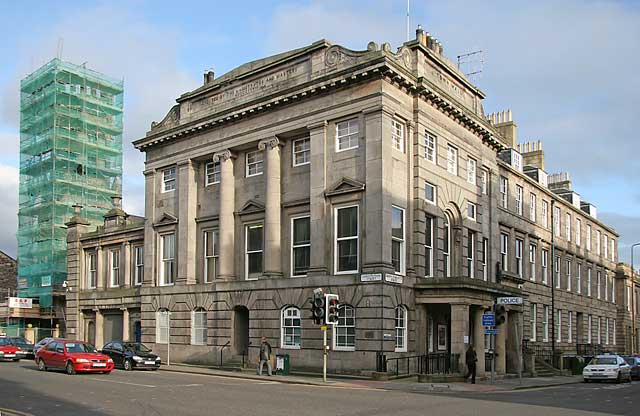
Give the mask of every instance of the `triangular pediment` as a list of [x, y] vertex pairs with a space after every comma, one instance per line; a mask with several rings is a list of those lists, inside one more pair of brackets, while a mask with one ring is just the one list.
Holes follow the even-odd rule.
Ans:
[[259, 212], [264, 212], [265, 208], [266, 207], [262, 204], [254, 200], [248, 200], [244, 205], [238, 212], [239, 215], [241, 215]]
[[160, 218], [154, 225], [158, 226], [159, 225], [174, 224], [178, 222], [178, 218], [173, 215], [169, 213], [165, 212], [164, 211], [162, 215]]
[[365, 184], [356, 180], [344, 177], [335, 184], [325, 192], [325, 196], [329, 197], [342, 194], [354, 192], [360, 192], [365, 190]]

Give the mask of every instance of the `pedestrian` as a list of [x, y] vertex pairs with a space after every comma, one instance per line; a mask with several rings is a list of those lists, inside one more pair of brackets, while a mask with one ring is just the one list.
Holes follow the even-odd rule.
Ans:
[[470, 345], [466, 353], [466, 363], [468, 372], [465, 378], [467, 379], [471, 376], [471, 384], [475, 384], [476, 373], [476, 369], [477, 355], [474, 349], [473, 345]]
[[259, 362], [258, 375], [262, 375], [263, 366], [266, 361], [268, 373], [269, 377], [272, 375], [271, 356], [272, 349], [271, 345], [267, 342], [267, 338], [263, 336], [261, 339], [260, 351], [259, 356]]

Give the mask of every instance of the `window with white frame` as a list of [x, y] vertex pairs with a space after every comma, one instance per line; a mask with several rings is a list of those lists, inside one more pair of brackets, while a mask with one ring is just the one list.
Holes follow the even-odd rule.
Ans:
[[437, 140], [436, 136], [429, 132], [425, 130], [424, 142], [425, 148], [425, 153], [424, 155], [425, 159], [435, 164], [437, 161]]
[[501, 201], [501, 205], [504, 209], [508, 207], [508, 179], [505, 177], [501, 176], [500, 179], [500, 185]]
[[359, 234], [358, 207], [355, 206], [335, 208], [335, 246], [334, 250], [335, 256], [335, 265], [336, 273], [357, 273], [359, 266]]
[[554, 263], [554, 271], [555, 287], [557, 288], [561, 288], [561, 266], [560, 264], [561, 260], [559, 256], [556, 256]]
[[219, 253], [218, 243], [219, 235], [217, 230], [207, 230], [203, 232], [204, 236], [204, 283], [212, 283], [217, 277], [217, 265]]
[[221, 165], [219, 161], [217, 162], [210, 162], [205, 165], [205, 186], [208, 186], [214, 184], [220, 183], [221, 177]]
[[592, 315], [588, 315], [587, 324], [587, 343], [590, 344], [592, 343]]
[[349, 305], [340, 305], [338, 309], [338, 321], [336, 325], [334, 325], [333, 336], [334, 350], [355, 350], [355, 308]]
[[202, 308], [197, 308], [191, 312], [191, 345], [207, 345], [207, 312]]
[[482, 194], [488, 194], [488, 183], [489, 181], [488, 177], [489, 175], [487, 170], [483, 169], [481, 171], [481, 190]]
[[516, 239], [515, 242], [515, 248], [516, 268], [516, 272], [518, 276], [522, 278], [523, 276], [523, 240], [521, 239]]
[[604, 278], [604, 297], [605, 301], [608, 301], [609, 295], [608, 296], [609, 290], [609, 286], [608, 284], [609, 280], [607, 275], [605, 271]]
[[549, 224], [548, 218], [549, 214], [548, 206], [549, 206], [547, 201], [543, 200], [542, 201], [541, 213], [542, 225], [544, 228], [548, 228]]
[[610, 278], [611, 280], [611, 300], [614, 304], [616, 301], [616, 296], [615, 283], [615, 279], [613, 275], [612, 274]]
[[529, 262], [530, 280], [535, 282], [536, 278], [536, 262], [537, 246], [534, 244], [530, 244], [529, 247]]
[[602, 337], [601, 339], [602, 331], [602, 318], [600, 317], [598, 317], [597, 322], [597, 344], [601, 344], [602, 342]]
[[358, 119], [352, 119], [346, 121], [340, 122], [336, 124], [336, 151], [341, 151], [358, 148], [359, 143], [359, 123]]
[[597, 299], [601, 299], [601, 273], [602, 272], [598, 271], [596, 273], [596, 291]]
[[161, 254], [160, 273], [161, 278], [160, 285], [173, 285], [175, 278], [175, 234], [166, 234], [161, 236], [160, 241], [160, 250]]
[[489, 271], [488, 262], [489, 242], [487, 238], [483, 238], [482, 245], [482, 254], [481, 261], [483, 269], [483, 279], [484, 281], [488, 281], [488, 277]]
[[532, 342], [536, 342], [537, 338], [537, 304], [535, 303], [531, 303], [530, 308], [530, 330], [531, 334], [530, 339]]
[[404, 152], [404, 124], [403, 124], [396, 120], [391, 120], [392, 140], [392, 144], [393, 148], [401, 152]]
[[175, 190], [176, 186], [176, 168], [174, 167], [162, 170], [162, 192], [169, 192]]
[[567, 320], [568, 320], [567, 324], [568, 336], [568, 342], [572, 344], [573, 338], [573, 315], [572, 311], [568, 311], [568, 315]]
[[408, 316], [407, 309], [402, 305], [400, 305], [395, 308], [395, 337], [396, 341], [395, 348], [395, 352], [407, 352], [407, 337], [408, 333], [407, 328], [407, 321], [408, 323], [407, 314]]
[[534, 222], [536, 222], [536, 218], [537, 210], [536, 205], [537, 199], [536, 201], [536, 196], [534, 193], [530, 193], [530, 203], [529, 207], [530, 209], [529, 215], [529, 219]]
[[445, 212], [444, 223], [444, 230], [443, 249], [442, 249], [445, 274], [446, 278], [451, 276], [451, 261], [450, 257], [451, 243], [451, 224], [449, 214]]
[[516, 212], [519, 216], [523, 214], [523, 190], [522, 186], [516, 185], [516, 193], [515, 197], [516, 207]]
[[576, 291], [578, 294], [582, 294], [582, 283], [581, 274], [582, 264], [577, 262], [576, 267]]
[[263, 230], [263, 224], [250, 224], [245, 226], [245, 275], [247, 280], [252, 279], [257, 279], [263, 272], [263, 241], [264, 237]]
[[572, 275], [571, 271], [572, 267], [572, 263], [570, 259], [566, 259], [566, 269], [567, 287], [567, 291], [571, 291], [572, 289]]
[[281, 316], [281, 348], [288, 349], [299, 349], [301, 346], [301, 314], [300, 309], [294, 306], [290, 306], [282, 309]]
[[144, 246], [134, 246], [134, 285], [138, 286], [142, 285], [144, 276]]
[[609, 317], [605, 318], [605, 345], [608, 345], [609, 343], [609, 335], [610, 331], [609, 324]]
[[612, 322], [613, 326], [612, 331], [613, 332], [612, 337], [612, 344], [615, 345], [616, 345], [616, 319], [613, 319]]
[[300, 217], [295, 217], [291, 219], [291, 229], [292, 234], [291, 238], [292, 250], [291, 256], [292, 260], [292, 276], [305, 276], [310, 266], [310, 252], [311, 248], [310, 235], [310, 216], [302, 216]]
[[471, 278], [475, 278], [475, 261], [476, 233], [471, 230], [468, 230], [467, 245], [467, 277]]
[[477, 205], [471, 202], [467, 202], [467, 218], [472, 220], [476, 221], [477, 217], [476, 218]]
[[556, 312], [557, 318], [557, 322], [555, 323], [556, 327], [556, 341], [558, 342], [562, 342], [562, 311], [558, 308]]
[[571, 217], [570, 213], [566, 213], [565, 223], [566, 231], [566, 237], [567, 241], [571, 242]]
[[433, 227], [434, 221], [433, 217], [426, 216], [425, 221], [425, 277], [433, 277], [433, 260], [434, 262], [433, 253], [434, 229]]
[[118, 287], [121, 285], [120, 274], [120, 249], [110, 249], [109, 252], [109, 267], [110, 287]]
[[590, 297], [592, 296], [592, 270], [589, 266], [589, 268], [587, 268], [587, 281], [586, 285], [587, 291], [587, 296]]
[[626, 303], [626, 307], [627, 311], [631, 311], [632, 298], [632, 294], [631, 287], [627, 286], [626, 287], [626, 296], [627, 300]]
[[597, 255], [601, 255], [601, 234], [600, 230], [596, 230], [596, 251]]
[[575, 243], [578, 247], [579, 246], [581, 245], [581, 220], [578, 218], [576, 218], [576, 223], [575, 228], [576, 226], [575, 235]]
[[467, 182], [468, 182], [474, 185], [476, 184], [476, 171], [477, 163], [475, 159], [470, 158], [468, 159], [467, 160]]
[[543, 316], [543, 341], [548, 343], [549, 339], [549, 317], [550, 319], [549, 311], [549, 307], [548, 305], [544, 305]]
[[615, 241], [612, 237], [610, 240], [610, 252], [611, 256], [610, 260], [613, 261], [615, 261]]
[[553, 212], [553, 217], [554, 231], [556, 236], [560, 236], [561, 230], [560, 212], [560, 208], [558, 207], [554, 207]]
[[426, 181], [425, 186], [425, 200], [430, 203], [432, 204], [436, 204], [436, 198], [437, 194], [436, 193], [437, 189], [436, 186]]
[[587, 224], [586, 227], [586, 249], [587, 251], [591, 251], [592, 244], [591, 231], [591, 225]]
[[95, 289], [97, 286], [97, 257], [96, 252], [92, 250], [92, 251], [86, 253], [86, 287], [89, 289]]
[[604, 242], [604, 258], [606, 259], [609, 257], [608, 252], [608, 246], [609, 248], [608, 241], [608, 237], [606, 234], [603, 236]]
[[260, 175], [263, 173], [264, 165], [264, 160], [263, 162], [264, 153], [261, 149], [256, 151], [248, 152], [246, 154], [246, 177], [250, 177]]
[[447, 171], [452, 174], [457, 175], [458, 173], [458, 149], [448, 144], [447, 149]]
[[161, 309], [156, 312], [156, 343], [161, 344], [167, 344], [169, 339], [170, 317], [170, 312], [166, 309]]
[[541, 254], [541, 263], [542, 283], [544, 284], [548, 284], [548, 265], [549, 251], [546, 249], [542, 249]]
[[292, 148], [293, 156], [292, 154], [293, 167], [305, 165], [310, 163], [310, 138], [302, 138], [293, 141]]
[[500, 241], [501, 264], [501, 267], [502, 271], [508, 271], [508, 235], [501, 232]]
[[405, 274], [405, 241], [404, 218], [404, 209], [398, 207], [392, 206], [392, 217], [391, 219], [392, 231], [391, 235], [392, 239], [392, 262], [395, 272], [401, 274]]

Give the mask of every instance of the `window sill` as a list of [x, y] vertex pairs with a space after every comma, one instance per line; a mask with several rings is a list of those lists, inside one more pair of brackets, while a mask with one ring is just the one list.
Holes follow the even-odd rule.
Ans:
[[352, 352], [356, 351], [355, 347], [335, 347], [334, 346], [333, 351], [337, 351]]
[[345, 152], [351, 150], [355, 150], [359, 148], [359, 146], [353, 146], [355, 147], [351, 147], [344, 149], [338, 149], [338, 147], [336, 147], [336, 151], [334, 152], [338, 153]]
[[397, 348], [393, 350], [395, 351], [393, 352], [400, 353], [408, 352], [407, 348]]
[[250, 174], [246, 174], [245, 178], [247, 178], [259, 176], [263, 175], [263, 172], [259, 172], [261, 173]]
[[293, 164], [292, 167], [295, 167], [293, 168], [298, 167], [309, 165], [310, 165], [310, 162], [303, 162], [305, 163]]
[[352, 271], [335, 271], [334, 275], [349, 275], [358, 274], [359, 272], [358, 270], [354, 270]]
[[176, 284], [174, 283], [170, 283], [166, 284], [162, 283], [157, 286], [164, 287], [173, 286]]
[[300, 350], [301, 348], [301, 346], [287, 346], [283, 345], [282, 344], [281, 349], [292, 350]]

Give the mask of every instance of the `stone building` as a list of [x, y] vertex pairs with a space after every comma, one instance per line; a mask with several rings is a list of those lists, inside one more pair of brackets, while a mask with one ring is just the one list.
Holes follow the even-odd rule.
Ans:
[[[579, 343], [604, 344], [605, 319], [614, 345], [617, 314], [612, 292], [618, 234], [596, 218], [595, 206], [580, 201], [566, 174], [548, 176], [544, 169], [544, 156], [540, 144], [518, 144], [516, 126], [509, 111], [486, 115], [481, 102], [486, 96], [445, 57], [442, 45], [419, 28], [414, 39], [393, 52], [388, 44], [369, 43], [365, 51], [353, 51], [324, 41], [243, 65], [218, 78], [208, 71], [200, 88], [181, 95], [164, 119], [133, 144], [146, 155], [145, 181], [144, 272], [140, 288], [115, 288], [138, 296], [142, 340], [163, 355], [170, 348], [172, 361], [214, 363], [247, 354], [254, 355], [261, 336], [266, 336], [277, 350], [290, 354], [293, 368], [320, 368], [322, 361], [322, 333], [310, 318], [309, 301], [315, 288], [340, 295], [340, 320], [330, 331], [329, 370], [335, 372], [368, 372], [376, 370], [376, 353], [383, 352], [387, 357], [439, 353], [462, 372], [464, 351], [471, 342], [482, 352], [495, 342], [498, 374], [517, 370], [521, 341], [550, 349], [556, 327], [558, 349], [576, 353]], [[71, 230], [69, 268], [75, 267], [79, 281], [89, 278], [81, 263], [99, 247], [122, 243], [120, 231], [108, 232], [105, 221], [104, 240], [100, 232], [75, 238]], [[499, 297], [524, 297], [524, 304], [508, 306], [508, 318], [493, 341], [483, 333], [482, 315]], [[81, 289], [79, 305], [72, 306], [87, 323], [104, 306], [118, 311], [118, 297]], [[485, 372], [484, 354], [479, 354], [479, 373]]]
[[11, 292], [13, 297], [13, 293], [16, 289], [17, 285], [17, 261], [10, 256], [0, 250], [0, 292], [7, 296], [7, 293]]

